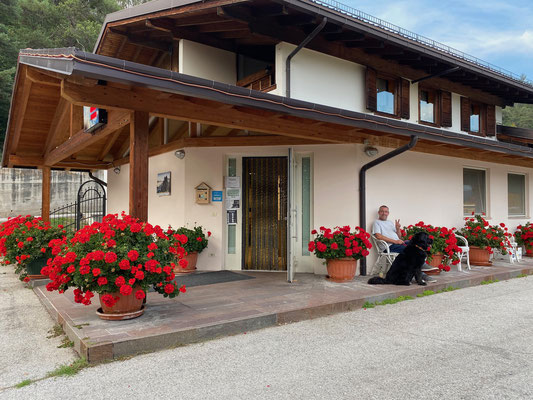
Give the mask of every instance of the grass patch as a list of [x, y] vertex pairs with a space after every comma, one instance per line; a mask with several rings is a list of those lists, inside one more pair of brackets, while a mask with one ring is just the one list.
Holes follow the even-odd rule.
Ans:
[[34, 382], [30, 379], [27, 379], [15, 385], [16, 388], [21, 388], [29, 385]]
[[417, 297], [423, 297], [433, 295], [435, 294], [435, 292], [431, 290], [426, 290], [422, 293], [417, 294]]
[[63, 329], [61, 325], [60, 324], [55, 324], [49, 331], [48, 330], [49, 336], [47, 336], [48, 339], [57, 337], [65, 334]]
[[530, 275], [526, 274], [522, 273], [522, 274], [516, 276], [516, 278], [521, 278], [529, 276]]
[[383, 305], [394, 304], [408, 300], [413, 300], [414, 298], [410, 296], [399, 296], [399, 297], [388, 299], [386, 299], [380, 302], [377, 302], [374, 304], [379, 305]]
[[62, 340], [61, 344], [58, 346], [56, 347], [59, 348], [70, 348], [74, 346], [74, 342], [69, 339], [68, 337], [64, 337]]
[[363, 308], [374, 308], [375, 306], [375, 304], [373, 303], [369, 303], [371, 302], [366, 301], [362, 307]]
[[82, 329], [84, 325], [85, 326], [89, 326], [91, 324], [87, 323], [83, 323], [83, 324], [74, 325], [74, 327], [78, 329]]
[[62, 365], [47, 374], [47, 377], [72, 376], [80, 371], [85, 368], [89, 365], [85, 358], [81, 358], [68, 365]]
[[486, 285], [498, 282], [500, 281], [497, 279], [493, 279], [495, 280], [489, 280], [483, 281], [479, 284], [483, 285]]
[[450, 286], [448, 287], [447, 287], [438, 291], [437, 292], [437, 293], [441, 293], [454, 291], [460, 289], [455, 287]]

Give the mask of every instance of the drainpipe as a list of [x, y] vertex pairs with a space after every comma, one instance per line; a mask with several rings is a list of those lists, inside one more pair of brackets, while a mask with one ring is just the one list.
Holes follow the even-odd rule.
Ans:
[[290, 97], [290, 79], [291, 73], [290, 64], [293, 57], [305, 46], [323, 29], [327, 22], [327, 17], [324, 17], [319, 25], [299, 44], [297, 48], [292, 51], [289, 55], [286, 60], [286, 97]]
[[[360, 219], [360, 226], [366, 230], [366, 171], [371, 168], [380, 164], [392, 158], [413, 148], [416, 144], [418, 140], [418, 136], [412, 135], [409, 143], [401, 147], [389, 152], [378, 158], [364, 165], [359, 172], [359, 197]], [[360, 266], [360, 273], [362, 276], [366, 276], [366, 259], [365, 257], [361, 259]]]
[[94, 176], [91, 171], [90, 170], [88, 174], [90, 178], [99, 183], [105, 187], [107, 187], [107, 183]]

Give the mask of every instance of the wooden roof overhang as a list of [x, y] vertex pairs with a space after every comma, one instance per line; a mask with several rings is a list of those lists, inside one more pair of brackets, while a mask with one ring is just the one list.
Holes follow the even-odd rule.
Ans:
[[[366, 140], [375, 145], [397, 147], [406, 143], [413, 134], [420, 138], [413, 151], [529, 167], [533, 164], [533, 149], [525, 146], [433, 128], [396, 120], [292, 99], [181, 74], [175, 72], [70, 49], [25, 50], [20, 53], [2, 161], [2, 166], [19, 167], [47, 167], [85, 170], [106, 169], [129, 162], [130, 124], [134, 112], [145, 112], [150, 114], [149, 145], [149, 157], [185, 147], [246, 146], [361, 143]], [[108, 109], [108, 123], [101, 129], [91, 134], [82, 129], [81, 108], [84, 104]], [[175, 133], [167, 138], [163, 137], [163, 117], [179, 121]], [[191, 131], [192, 124], [202, 124], [203, 129]]]
[[[327, 6], [328, 0], [319, 4], [309, 0], [211, 0], [198, 2], [194, 0], [158, 0], [117, 12], [107, 16], [95, 48], [95, 53], [168, 69], [175, 63], [176, 44], [179, 39], [185, 39], [261, 59], [270, 47], [282, 41], [299, 45], [326, 16], [328, 21], [324, 28], [306, 47], [317, 51], [384, 71], [392, 72], [407, 79], [415, 80], [435, 76], [425, 83], [467, 96], [477, 101], [503, 106], [517, 103], [533, 103], [533, 86], [494, 66], [426, 38], [398, 28], [399, 34], [382, 20], [371, 24], [372, 17], [358, 18]], [[460, 68], [443, 76], [438, 75], [454, 67]]]

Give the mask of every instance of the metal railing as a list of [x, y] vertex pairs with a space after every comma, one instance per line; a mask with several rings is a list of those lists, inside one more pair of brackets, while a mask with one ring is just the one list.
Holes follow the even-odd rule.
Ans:
[[316, 4], [350, 17], [354, 18], [371, 25], [411, 40], [473, 64], [482, 67], [523, 84], [526, 84], [533, 87], [533, 81], [505, 69], [446, 45], [393, 24], [358, 10], [334, 0], [308, 0]]

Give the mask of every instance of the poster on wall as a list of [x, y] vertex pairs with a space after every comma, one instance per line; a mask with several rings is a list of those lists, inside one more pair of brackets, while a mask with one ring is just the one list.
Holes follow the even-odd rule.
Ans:
[[228, 210], [227, 213], [227, 225], [237, 225], [237, 210]]
[[241, 192], [240, 188], [227, 188], [226, 191], [226, 209], [229, 210], [235, 210], [240, 208], [240, 196]]
[[240, 188], [240, 177], [236, 176], [226, 176], [225, 179], [225, 187], [228, 188]]
[[171, 193], [171, 173], [170, 171], [162, 173], [158, 173], [157, 178], [157, 187], [156, 191], [159, 196], [169, 196]]
[[211, 192], [212, 196], [212, 202], [222, 202], [223, 200], [223, 191], [213, 191]]

